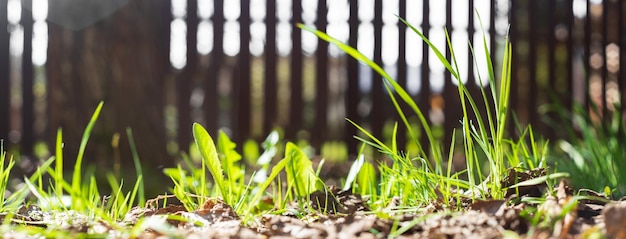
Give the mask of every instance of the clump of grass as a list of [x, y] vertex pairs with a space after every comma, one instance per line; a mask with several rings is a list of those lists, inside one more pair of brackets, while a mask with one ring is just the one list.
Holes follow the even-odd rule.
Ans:
[[[55, 149], [55, 155], [43, 163], [30, 178], [24, 179], [26, 186], [15, 194], [13, 199], [9, 197], [9, 201], [18, 201], [16, 205], [21, 204], [29, 192], [37, 198], [39, 206], [47, 210], [66, 212], [72, 211], [94, 218], [104, 219], [112, 222], [119, 220], [135, 205], [145, 205], [142, 173], [131, 130], [127, 130], [134, 161], [138, 175], [132, 191], [122, 193], [123, 180], [119, 182], [112, 174], [106, 176], [113, 193], [112, 195], [102, 195], [99, 191], [94, 170], [83, 171], [82, 163], [86, 147], [92, 130], [98, 118], [103, 105], [102, 101], [94, 112], [84, 132], [81, 142], [77, 159], [74, 165], [74, 170], [71, 175], [71, 181], [67, 181], [64, 170], [63, 139], [62, 130], [58, 128]], [[44, 173], [50, 177], [50, 182], [42, 181]]]
[[[589, 110], [579, 105], [575, 105], [572, 112], [568, 112], [562, 107], [556, 107], [562, 121], [573, 122], [575, 127], [564, 127], [561, 132], [566, 132], [565, 139], [559, 140], [553, 161], [559, 170], [570, 173], [571, 182], [575, 187], [589, 189], [604, 193], [608, 196], [620, 197], [626, 195], [626, 161], [624, 157], [626, 153], [626, 147], [623, 147], [623, 142], [626, 142], [626, 124], [623, 114], [617, 111], [605, 116], [609, 119], [594, 119], [593, 115], [601, 115], [601, 111], [597, 105], [592, 104]], [[615, 109], [620, 109], [619, 105], [615, 105]]]
[[3, 193], [7, 191], [7, 186], [10, 178], [9, 178], [11, 170], [15, 164], [15, 162], [12, 157], [9, 156], [8, 163], [5, 160], [7, 159], [7, 155], [5, 151], [4, 150], [3, 141], [0, 141], [0, 193], [0, 207], [0, 212], [4, 212], [6, 209], [4, 203], [5, 205], [5, 193]]
[[[456, 58], [446, 31], [446, 37], [452, 62], [447, 60], [443, 53], [418, 30], [400, 17], [401, 21], [422, 38], [457, 82], [463, 116], [461, 120], [461, 131], [467, 168], [463, 171], [455, 173], [451, 172], [451, 160], [454, 149], [454, 139], [450, 146], [451, 150], [446, 157], [440, 142], [436, 140], [424, 114], [410, 95], [378, 65], [354, 48], [324, 33], [301, 24], [300, 28], [313, 33], [318, 37], [335, 45], [349, 55], [367, 65], [382, 76], [386, 90], [409, 135], [418, 146], [418, 157], [409, 158], [408, 154], [399, 151], [395, 141], [398, 124], [394, 126], [391, 144], [386, 144], [357, 124], [348, 120], [364, 134], [365, 138], [356, 137], [391, 158], [393, 162], [392, 166], [380, 165], [380, 203], [386, 204], [394, 195], [404, 199], [411, 198], [414, 202], [404, 202], [410, 204], [421, 204], [428, 203], [443, 195], [445, 200], [460, 196], [458, 188], [470, 192], [463, 195], [475, 198], [489, 198], [503, 199], [505, 191], [501, 183], [510, 167], [530, 169], [538, 167], [545, 167], [545, 146], [536, 141], [531, 128], [525, 129], [523, 136], [516, 140], [506, 135], [509, 113], [509, 100], [511, 77], [511, 44], [506, 39], [500, 79], [496, 78], [485, 35], [481, 43], [487, 58], [488, 76], [477, 76], [480, 82], [487, 80], [490, 86], [490, 92], [481, 87], [480, 101], [476, 101], [462, 82]], [[428, 142], [428, 149], [423, 148], [413, 127], [406, 114], [400, 107], [400, 100], [407, 104], [416, 116]], [[481, 116], [478, 103], [483, 104], [487, 114], [486, 118]], [[488, 171], [481, 164], [486, 161], [482, 157], [486, 158]], [[530, 146], [527, 142], [526, 136], [530, 138]], [[469, 45], [473, 55], [475, 49]], [[461, 179], [461, 173], [467, 180]], [[446, 158], [448, 164], [444, 167]]]

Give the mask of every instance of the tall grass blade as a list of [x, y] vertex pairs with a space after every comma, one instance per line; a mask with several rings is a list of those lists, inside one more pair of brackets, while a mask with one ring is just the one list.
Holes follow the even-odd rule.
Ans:
[[[425, 134], [430, 144], [432, 156], [436, 157], [435, 161], [439, 160], [437, 152], [437, 143], [429, 126], [426, 117], [411, 96], [388, 74], [381, 67], [354, 48], [330, 36], [323, 32], [314, 29], [302, 24], [298, 24], [298, 27], [314, 34], [321, 39], [333, 44], [340, 48], [343, 51], [354, 58], [366, 64], [384, 78], [384, 83], [390, 85], [399, 97], [415, 112], [419, 119]], [[406, 120], [402, 119], [406, 126], [411, 136], [416, 139], [416, 134]], [[393, 94], [390, 94], [390, 98], [395, 101]], [[402, 111], [399, 111], [400, 116], [404, 115]], [[395, 108], [399, 110], [399, 107]], [[387, 88], [388, 92], [389, 88]]]
[[4, 142], [0, 141], [0, 212], [4, 211], [5, 209], [5, 194], [9, 180], [10, 173], [15, 163], [15, 162], [12, 157], [9, 157], [9, 162], [5, 165], [6, 160], [7, 156], [5, 151], [4, 150], [3, 143]]
[[76, 162], [74, 166], [74, 169], [72, 181], [72, 193], [79, 195], [72, 195], [72, 206], [81, 207], [76, 204], [79, 202], [79, 198], [87, 195], [80, 195], [82, 183], [81, 185], [81, 179], [83, 176], [81, 169], [82, 167], [82, 163], [86, 146], [88, 142], [91, 132], [99, 116], [101, 110], [103, 106], [104, 102], [101, 101], [94, 112], [86, 128], [82, 137]]
[[145, 198], [145, 192], [144, 183], [142, 179], [143, 174], [142, 169], [141, 162], [139, 156], [134, 139], [132, 130], [129, 126], [126, 131], [129, 142], [130, 147], [137, 176], [136, 188], [138, 195], [138, 207], [144, 207], [146, 199]]
[[63, 195], [63, 181], [64, 183], [63, 176], [63, 149], [62, 134], [62, 130], [60, 127], [57, 131], [57, 135], [55, 147], [55, 163], [54, 174], [55, 174], [54, 178], [57, 198], [60, 199]]

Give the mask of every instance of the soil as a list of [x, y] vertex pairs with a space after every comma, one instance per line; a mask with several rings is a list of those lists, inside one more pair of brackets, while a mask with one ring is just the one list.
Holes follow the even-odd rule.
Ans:
[[[241, 215], [237, 215], [231, 206], [216, 198], [209, 199], [203, 206], [191, 212], [179, 205], [172, 205], [162, 208], [157, 207], [161, 198], [154, 199], [144, 208], [134, 207], [118, 225], [111, 225], [102, 221], [89, 221], [86, 217], [72, 211], [60, 213], [49, 213], [34, 205], [25, 206], [20, 209], [11, 220], [15, 223], [57, 230], [80, 232], [116, 238], [239, 238], [453, 238], [500, 238], [510, 235], [517, 235], [521, 238], [584, 238], [601, 235], [611, 238], [626, 238], [626, 200], [605, 202], [607, 200], [579, 200], [577, 204], [573, 204], [572, 191], [562, 181], [554, 196], [548, 196], [545, 202], [538, 208], [522, 202], [514, 194], [506, 200], [490, 200], [456, 204], [465, 206], [457, 210], [444, 209], [442, 202], [435, 202], [408, 213], [404, 212], [392, 203], [386, 209], [386, 215], [377, 215], [371, 211], [360, 196], [334, 187], [311, 194], [307, 204], [293, 203], [280, 214], [266, 214], [249, 225], [242, 225]], [[138, 223], [141, 225], [135, 235], [120, 231], [120, 225], [127, 228], [132, 227]], [[18, 233], [4, 233], [3, 238], [23, 238], [29, 236]], [[312, 213], [298, 217], [298, 212], [309, 211]], [[568, 213], [563, 212], [570, 206], [576, 207]], [[308, 208], [302, 211], [301, 205]]]

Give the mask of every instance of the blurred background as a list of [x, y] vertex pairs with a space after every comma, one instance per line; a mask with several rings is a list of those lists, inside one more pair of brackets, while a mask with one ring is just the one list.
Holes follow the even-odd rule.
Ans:
[[[621, 92], [626, 88], [623, 65], [626, 28], [625, 5], [619, 0], [555, 0], [543, 1], [521, 0], [331, 0], [107, 0], [0, 0], [0, 135], [4, 148], [26, 160], [49, 156], [58, 129], [62, 127], [67, 164], [76, 156], [83, 131], [98, 103], [103, 100], [105, 105], [86, 149], [86, 163], [109, 169], [115, 160], [129, 167], [132, 163], [126, 131], [127, 126], [133, 130], [138, 152], [146, 167], [155, 171], [174, 166], [182, 151], [187, 153], [192, 142], [191, 122], [201, 122], [214, 137], [221, 128], [240, 145], [246, 140], [262, 141], [272, 129], [279, 129], [287, 140], [306, 142], [319, 154], [323, 145], [334, 142], [350, 156], [357, 152], [359, 142], [353, 138], [358, 131], [344, 119], [354, 120], [381, 138], [399, 118], [385, 92], [380, 76], [334, 47], [297, 28], [295, 22], [310, 25], [358, 49], [383, 67], [412, 95], [444, 141], [449, 140], [462, 115], [455, 81], [416, 34], [399, 21], [397, 16], [407, 19], [442, 49], [446, 47], [445, 30], [449, 32], [464, 83], [472, 93], [479, 94], [481, 87], [489, 88], [482, 37], [484, 33], [494, 63], [499, 66], [507, 33], [513, 44], [513, 78], [511, 106], [521, 126], [531, 123], [537, 132], [549, 140], [560, 135], [547, 121], [555, 122], [556, 117], [546, 109], [554, 103], [568, 110], [576, 103], [584, 105], [597, 104], [604, 113], [621, 110], [613, 105], [625, 99]], [[401, 146], [412, 147], [401, 129], [398, 138]], [[472, 57], [468, 43], [476, 45], [476, 62]], [[519, 134], [512, 123], [509, 134]]]

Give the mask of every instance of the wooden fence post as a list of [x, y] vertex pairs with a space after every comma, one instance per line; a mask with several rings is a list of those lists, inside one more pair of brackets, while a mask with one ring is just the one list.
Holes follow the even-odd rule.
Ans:
[[[224, 0], [214, 0], [214, 12], [211, 19], [213, 23], [213, 47], [211, 52], [208, 74], [202, 82], [204, 93], [203, 111], [207, 129], [210, 132], [217, 132], [218, 128], [218, 119], [220, 111], [218, 107], [218, 96], [219, 92], [217, 86], [219, 81], [222, 62], [224, 57], [223, 50], [224, 36], [223, 38], [225, 20], [224, 15]], [[234, 137], [238, 137], [240, 135], [235, 134]], [[237, 129], [232, 130], [236, 133]], [[243, 141], [234, 141], [240, 143]]]
[[[359, 87], [359, 62], [351, 57], [348, 58], [347, 65], [347, 75], [348, 81], [345, 99], [346, 105], [346, 118], [358, 123], [360, 122], [361, 118], [358, 112], [358, 104], [362, 97]], [[348, 44], [354, 48], [357, 48], [358, 40], [358, 30], [359, 26], [358, 9], [358, 1], [350, 1], [349, 4], [350, 9], [349, 24], [349, 37]], [[344, 140], [347, 144], [348, 148], [348, 153], [351, 155], [357, 155], [359, 142], [353, 138], [357, 133], [357, 129], [352, 125], [348, 124], [345, 128], [344, 136]]]
[[286, 134], [287, 139], [292, 140], [296, 139], [298, 130], [301, 130], [303, 117], [302, 118], [303, 102], [302, 94], [303, 90], [302, 88], [303, 68], [302, 37], [302, 30], [296, 26], [298, 23], [302, 23], [302, 5], [300, 0], [292, 0], [292, 18], [291, 22], [292, 26], [292, 46], [290, 72], [290, 90], [289, 121]]
[[266, 15], [265, 19], [266, 31], [266, 40], [264, 53], [265, 57], [264, 78], [264, 90], [263, 94], [264, 98], [263, 117], [263, 136], [269, 133], [275, 125], [278, 105], [277, 102], [278, 87], [277, 80], [277, 66], [278, 64], [276, 48], [276, 26], [277, 22], [276, 9], [276, 0], [266, 0]]
[[[323, 142], [321, 135], [325, 135], [328, 129], [327, 124], [328, 98], [328, 43], [321, 39], [318, 39], [317, 48], [315, 55], [316, 61], [315, 103], [315, 121], [312, 132], [312, 143], [315, 148], [320, 149]], [[317, 29], [326, 33], [328, 23], [327, 18], [327, 0], [318, 0], [317, 9], [317, 16], [315, 24]]]
[[250, 47], [250, 27], [251, 23], [250, 12], [250, 0], [243, 0], [241, 3], [241, 12], [239, 20], [240, 24], [240, 48], [237, 67], [234, 68], [235, 72], [234, 86], [235, 94], [235, 107], [234, 111], [236, 111], [234, 119], [235, 119], [236, 125], [233, 129], [235, 142], [243, 142], [249, 135], [250, 130], [251, 102], [251, 85], [251, 78], [250, 74], [251, 70]]
[[9, 42], [8, 21], [7, 17], [8, 15], [7, 8], [8, 0], [0, 0], [0, 140], [4, 140], [2, 146], [5, 147], [8, 145], [8, 139], [10, 119], [10, 63]]
[[188, 149], [191, 142], [192, 135], [191, 108], [190, 101], [192, 89], [192, 84], [196, 75], [196, 71], [198, 63], [198, 53], [196, 48], [197, 44], [197, 33], [199, 20], [198, 15], [198, 1], [188, 1], [187, 9], [186, 22], [187, 27], [186, 38], [187, 51], [186, 54], [186, 64], [180, 74], [178, 74], [176, 81], [177, 108], [178, 118], [178, 143], [180, 148], [184, 150]]

